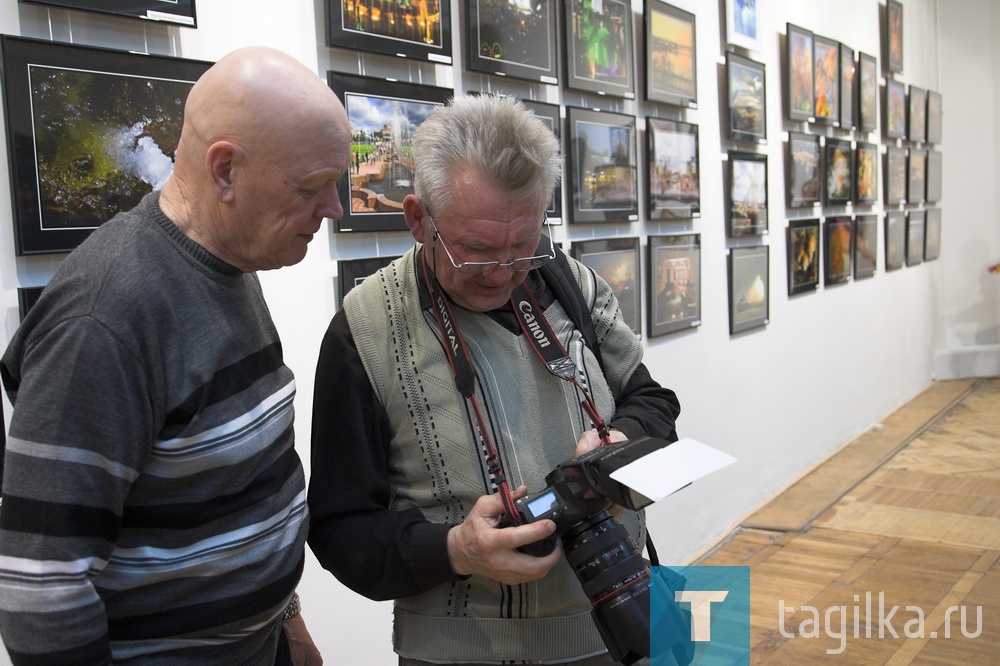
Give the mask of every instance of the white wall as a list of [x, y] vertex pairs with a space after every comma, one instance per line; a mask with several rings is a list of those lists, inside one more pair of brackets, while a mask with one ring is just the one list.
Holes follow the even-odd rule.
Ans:
[[[719, 83], [722, 53], [719, 8], [715, 2], [676, 0], [674, 4], [697, 15], [699, 109], [685, 112], [701, 129], [702, 217], [694, 222], [558, 226], [557, 240], [692, 231], [702, 233], [703, 324], [696, 330], [647, 340], [646, 362], [655, 377], [677, 391], [683, 407], [678, 431], [732, 453], [740, 462], [649, 509], [651, 527], [663, 563], [684, 563], [728, 533], [740, 520], [836, 449], [925, 388], [935, 374], [999, 374], [998, 275], [987, 275], [985, 267], [1000, 260], [996, 215], [1000, 186], [995, 157], [1000, 139], [994, 115], [1000, 54], [991, 37], [1000, 34], [1000, 14], [985, 0], [905, 0], [903, 81], [944, 93], [944, 224], [941, 260], [886, 273], [881, 266], [875, 277], [790, 299], [786, 295], [783, 132], [801, 127], [783, 121], [780, 51], [786, 20], [881, 58], [878, 0], [772, 0], [764, 4], [763, 48], [753, 56], [767, 65], [769, 185], [771, 232], [763, 241], [771, 247], [771, 311], [767, 328], [733, 337], [728, 334], [725, 239], [722, 179], [725, 144], [720, 140]], [[323, 75], [329, 69], [437, 83], [460, 91], [491, 88], [564, 105], [586, 105], [589, 96], [546, 86], [535, 86], [434, 66], [324, 47], [325, 0], [274, 3], [266, 0], [203, 0], [198, 3], [199, 29], [191, 30], [40, 8], [7, 0], [0, 8], [0, 32], [213, 60], [236, 47], [259, 42], [284, 49]], [[261, 276], [283, 342], [286, 358], [298, 378], [296, 434], [300, 453], [308, 467], [312, 380], [320, 339], [335, 308], [333, 285], [337, 259], [401, 253], [412, 244], [407, 233], [318, 235], [304, 262]], [[310, 554], [301, 592], [306, 618], [329, 663], [392, 664], [390, 603], [373, 603], [349, 592], [318, 566]], [[44, 284], [61, 257], [15, 257], [9, 209], [0, 209], [0, 307], [4, 308], [0, 344], [6, 344], [18, 324], [16, 287]], [[640, 116], [675, 117], [672, 109], [643, 103], [604, 100], [603, 107]], [[459, 35], [465, 4], [452, 0], [454, 35]], [[0, 167], [0, 202], [10, 197], [5, 160]], [[641, 35], [642, 0], [632, 0], [637, 34]], [[464, 40], [455, 42], [455, 63], [463, 63]], [[879, 136], [854, 137], [878, 143]]]

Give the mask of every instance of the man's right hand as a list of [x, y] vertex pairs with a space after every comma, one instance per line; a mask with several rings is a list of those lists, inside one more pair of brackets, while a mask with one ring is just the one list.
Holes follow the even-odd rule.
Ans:
[[[541, 540], [551, 535], [556, 529], [555, 523], [550, 520], [501, 529], [497, 527], [504, 512], [502, 501], [497, 495], [480, 497], [465, 520], [448, 531], [447, 544], [452, 567], [458, 575], [479, 574], [505, 584], [514, 585], [543, 578], [562, 556], [562, 549], [557, 547], [547, 556], [537, 557], [516, 551], [518, 547]], [[522, 487], [515, 493], [515, 497], [523, 495], [526, 489]]]

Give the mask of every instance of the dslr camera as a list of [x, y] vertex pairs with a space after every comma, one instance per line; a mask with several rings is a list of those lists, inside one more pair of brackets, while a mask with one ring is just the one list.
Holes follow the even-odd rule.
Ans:
[[[642, 509], [654, 501], [610, 477], [612, 473], [669, 444], [666, 440], [645, 436], [599, 448], [560, 464], [546, 476], [546, 489], [517, 499], [516, 504], [524, 524], [546, 519], [553, 520], [557, 526], [554, 534], [544, 540], [522, 546], [520, 551], [542, 557], [552, 551], [558, 537], [562, 538], [564, 554], [592, 604], [592, 617], [612, 657], [623, 664], [632, 664], [650, 654], [650, 605], [651, 585], [649, 564], [620, 521], [607, 511], [613, 503], [632, 510]], [[513, 524], [505, 516], [500, 526]]]

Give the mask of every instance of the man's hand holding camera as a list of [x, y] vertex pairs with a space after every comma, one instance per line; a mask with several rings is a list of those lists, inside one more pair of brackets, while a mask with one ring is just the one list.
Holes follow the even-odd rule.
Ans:
[[[554, 533], [556, 526], [552, 520], [541, 520], [533, 523], [501, 529], [497, 529], [504, 512], [503, 505], [498, 495], [480, 496], [465, 520], [448, 532], [447, 543], [452, 568], [459, 575], [480, 574], [502, 583], [513, 585], [540, 579], [562, 558], [562, 550], [557, 548], [544, 557], [537, 557], [519, 552], [518, 547], [545, 539]], [[515, 499], [526, 495], [526, 488], [522, 485], [514, 494]]]

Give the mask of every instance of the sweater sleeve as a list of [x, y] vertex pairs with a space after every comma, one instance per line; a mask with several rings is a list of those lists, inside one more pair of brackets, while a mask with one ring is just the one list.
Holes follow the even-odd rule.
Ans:
[[446, 542], [449, 525], [429, 523], [418, 509], [390, 510], [391, 491], [388, 464], [391, 436], [387, 417], [373, 391], [350, 332], [343, 309], [334, 316], [322, 344], [316, 372], [312, 428], [311, 472], [308, 497], [310, 509], [309, 544], [320, 563], [351, 589], [371, 599], [380, 600], [410, 596], [459, 578], [451, 568]]

